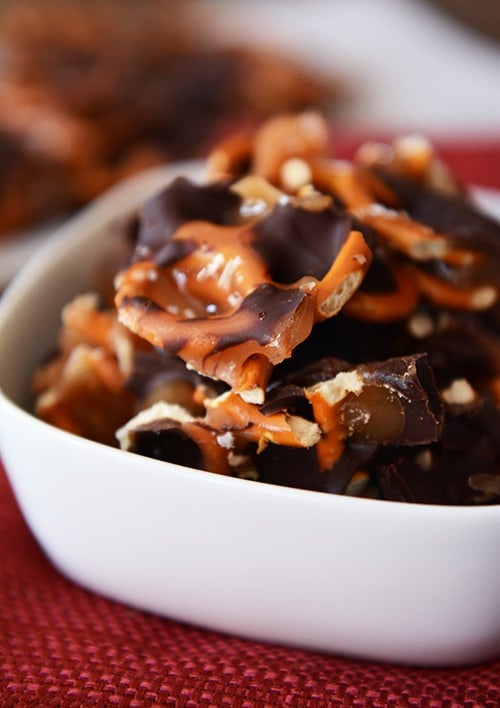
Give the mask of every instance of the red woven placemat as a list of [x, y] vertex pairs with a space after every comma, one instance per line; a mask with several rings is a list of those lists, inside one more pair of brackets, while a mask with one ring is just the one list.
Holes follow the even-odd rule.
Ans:
[[135, 707], [152, 705], [253, 707], [258, 706], [367, 706], [486, 707], [497, 708], [500, 704], [500, 661], [469, 668], [446, 670], [407, 668], [355, 661], [234, 638], [188, 626], [129, 608], [86, 591], [61, 576], [46, 559], [22, 518], [3, 470], [0, 465], [0, 706], [65, 706], [114, 705]]

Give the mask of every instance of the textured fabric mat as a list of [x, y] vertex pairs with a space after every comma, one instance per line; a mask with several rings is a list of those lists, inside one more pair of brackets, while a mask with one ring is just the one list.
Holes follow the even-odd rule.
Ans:
[[77, 586], [60, 575], [48, 561], [29, 531], [20, 513], [3, 470], [0, 465], [0, 706], [67, 706], [112, 705], [136, 707], [153, 705], [198, 706], [234, 706], [238, 708], [257, 706], [372, 706], [377, 707], [420, 706], [430, 708], [462, 706], [495, 708], [500, 705], [500, 661], [469, 668], [446, 670], [404, 668], [344, 659], [229, 637], [153, 616], [102, 598]]

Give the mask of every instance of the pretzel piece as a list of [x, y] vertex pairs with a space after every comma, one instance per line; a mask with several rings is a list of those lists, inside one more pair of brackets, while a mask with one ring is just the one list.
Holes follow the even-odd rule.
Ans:
[[493, 285], [487, 284], [470, 287], [457, 287], [436, 276], [418, 269], [413, 269], [414, 278], [418, 287], [424, 296], [436, 305], [447, 308], [477, 311], [489, 310], [498, 300], [499, 289]]
[[385, 323], [396, 322], [410, 316], [416, 309], [420, 299], [420, 291], [414, 280], [413, 272], [406, 264], [400, 263], [390, 268], [395, 284], [395, 289], [385, 292], [369, 292], [360, 288], [346, 303], [344, 309], [346, 315], [355, 319], [368, 322]]

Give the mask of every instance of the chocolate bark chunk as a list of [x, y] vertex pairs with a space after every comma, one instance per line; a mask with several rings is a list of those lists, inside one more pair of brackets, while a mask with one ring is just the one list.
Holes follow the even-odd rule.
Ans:
[[[283, 384], [274, 387], [262, 408], [264, 412], [292, 406], [296, 408], [301, 402], [300, 392], [323, 383], [333, 382], [340, 372], [352, 372], [360, 379], [359, 391], [345, 393], [341, 412], [346, 425], [350, 426], [356, 440], [386, 445], [418, 445], [435, 441], [439, 438], [444, 417], [444, 408], [426, 354], [408, 356], [391, 358], [387, 360], [354, 366], [342, 360], [330, 357], [319, 360], [285, 378]], [[354, 423], [350, 421], [356, 417], [358, 421]], [[393, 424], [388, 424], [390, 416]]]
[[281, 410], [311, 417], [311, 412], [305, 412], [305, 404], [310, 392], [320, 393], [326, 406], [330, 408], [331, 416], [321, 446], [330, 445], [328, 434], [337, 427], [339, 432], [331, 438], [333, 464], [324, 469], [318, 447], [296, 454], [289, 448], [269, 446], [254, 459], [261, 481], [334, 493], [344, 493], [354, 475], [362, 469], [369, 475], [372, 468], [372, 459], [380, 447], [388, 447], [392, 450], [424, 445], [439, 439], [443, 422], [444, 408], [425, 355], [413, 355], [354, 367], [346, 362], [332, 357], [323, 359], [291, 375], [271, 389], [261, 411], [268, 414]]
[[478, 404], [461, 406], [447, 406], [447, 417], [441, 438], [437, 443], [410, 451], [403, 449], [386, 451], [387, 457], [381, 456], [376, 465], [376, 473], [384, 499], [431, 504], [462, 505], [499, 502], [500, 498], [497, 489], [500, 476], [500, 440], [498, 433], [500, 426], [500, 413], [490, 401], [483, 399]]
[[259, 481], [298, 488], [337, 494], [344, 493], [352, 477], [373, 455], [377, 445], [366, 443], [354, 443], [347, 445], [341, 458], [333, 468], [325, 471], [320, 470], [315, 448], [299, 449], [284, 446], [270, 445], [261, 453], [255, 456], [255, 464], [258, 474]]
[[[403, 415], [403, 421], [401, 430], [398, 436], [391, 441], [391, 445], [416, 445], [437, 440], [441, 431], [444, 414], [443, 403], [436, 387], [432, 370], [425, 354], [394, 358], [384, 362], [370, 363], [359, 367], [363, 374], [365, 386], [373, 386], [389, 390], [397, 396]], [[382, 416], [384, 411], [379, 411]]]

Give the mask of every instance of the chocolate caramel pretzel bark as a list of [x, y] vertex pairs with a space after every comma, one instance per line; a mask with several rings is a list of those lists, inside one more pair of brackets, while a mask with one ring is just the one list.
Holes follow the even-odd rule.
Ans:
[[464, 378], [454, 378], [440, 391], [436, 386], [426, 356], [399, 358], [354, 368], [339, 360], [323, 360], [290, 377], [272, 391], [263, 410], [275, 411], [285, 406], [290, 410], [303, 410], [304, 394], [312, 401], [315, 420], [320, 424], [323, 434], [315, 448], [295, 451], [273, 445], [268, 446], [256, 459], [259, 480], [330, 492], [379, 497], [390, 500], [435, 504], [473, 504], [496, 503], [500, 500], [500, 445], [498, 435], [500, 421], [498, 404], [489, 394], [483, 395]]
[[[185, 464], [221, 474], [228, 474], [238, 468], [242, 460], [247, 460], [249, 444], [258, 451], [264, 449], [269, 442], [295, 448], [310, 447], [319, 441], [320, 433], [317, 424], [285, 412], [265, 415], [253, 404], [248, 403], [235, 393], [228, 392], [212, 400], [207, 401], [206, 415], [202, 418], [193, 417], [181, 406], [158, 402], [148, 409], [142, 411], [117, 432], [117, 436], [123, 449], [131, 450], [167, 461]], [[189, 457], [182, 456], [179, 443], [189, 452]], [[196, 464], [192, 463], [195, 456]]]
[[282, 197], [273, 205], [264, 204], [256, 217], [248, 219], [245, 198], [223, 185], [195, 185], [179, 179], [147, 204], [140, 219], [134, 264], [117, 278], [116, 304], [120, 321], [151, 344], [176, 354], [191, 368], [202, 374], [225, 382], [248, 401], [262, 402], [273, 366], [291, 355], [296, 346], [308, 337], [315, 322], [335, 315], [359, 286], [370, 264], [371, 253], [362, 234], [351, 230], [349, 218], [337, 211], [328, 201], [312, 208], [308, 199]]
[[[321, 115], [279, 116], [255, 132], [238, 135], [220, 143], [208, 162], [212, 181], [197, 185], [181, 178], [146, 203], [133, 221], [134, 251], [131, 263], [116, 277], [116, 313], [102, 309], [87, 296], [66, 307], [58, 357], [37, 373], [40, 413], [63, 428], [75, 423], [74, 409], [93, 386], [97, 392], [90, 404], [113, 411], [110, 392], [129, 398], [121, 405], [118, 438], [124, 449], [210, 471], [303, 488], [412, 502], [458, 504], [497, 503], [500, 462], [498, 431], [500, 396], [499, 312], [500, 226], [479, 212], [427, 142], [409, 138], [390, 145], [365, 145], [352, 163], [327, 159], [328, 133]], [[87, 421], [79, 430], [68, 428], [92, 437]]]
[[218, 473], [235, 475], [273, 483], [321, 491], [379, 497], [408, 502], [456, 504], [492, 503], [499, 498], [498, 490], [500, 449], [497, 436], [499, 413], [491, 401], [481, 396], [463, 379], [453, 381], [448, 388], [438, 391], [425, 355], [415, 355], [354, 367], [345, 361], [329, 358], [298, 372], [270, 389], [266, 403], [260, 407], [247, 403], [230, 391], [206, 402], [206, 415], [194, 417], [181, 407], [161, 402], [142, 412], [118, 432], [122, 448], [163, 460], [185, 464]]
[[500, 445], [498, 435], [500, 427], [500, 410], [490, 398], [481, 395], [463, 378], [453, 380], [442, 392], [445, 409], [445, 420], [442, 434], [436, 443], [419, 447], [412, 450], [386, 450], [374, 464], [374, 472], [384, 498], [399, 501], [438, 504], [458, 504], [462, 505], [496, 503], [500, 502]]
[[[379, 147], [379, 154], [368, 146], [358, 154], [358, 162], [363, 174], [367, 173], [391, 195], [390, 201], [380, 193], [377, 204], [361, 207], [358, 214], [363, 221], [374, 227], [393, 249], [403, 255], [406, 261], [413, 261], [411, 275], [422, 297], [432, 305], [442, 308], [467, 311], [487, 311], [499, 300], [500, 228], [497, 222], [480, 212], [435, 154], [427, 141], [412, 139], [400, 140], [391, 146]], [[381, 157], [380, 148], [386, 156]]]
[[[2, 61], [2, 81], [0, 85], [0, 162], [9, 178], [0, 182], [0, 234], [75, 210], [115, 183], [143, 169], [170, 161], [200, 156], [226, 125], [243, 120], [255, 121], [285, 110], [302, 110], [306, 105], [335, 106], [344, 92], [337, 80], [309, 72], [286, 57], [258, 48], [215, 48], [205, 41], [191, 3], [167, 3], [144, 0], [139, 3], [125, 3], [115, 0], [82, 3], [77, 0], [51, 0], [51, 13], [36, 0], [19, 3], [0, 3], [0, 42], [7, 61]], [[3, 133], [10, 156], [2, 155]]]
[[[327, 491], [344, 491], [353, 475], [363, 469], [363, 465], [374, 456], [380, 446], [412, 446], [438, 440], [443, 420], [443, 408], [427, 359], [424, 355], [414, 355], [355, 367], [341, 360], [330, 358], [319, 361], [292, 375], [270, 392], [270, 399], [264, 408], [271, 411], [284, 406], [304, 406], [304, 398], [310, 403], [313, 418], [320, 426], [322, 436], [315, 449], [315, 453], [300, 475], [298, 467], [294, 474], [296, 486], [312, 486]], [[279, 450], [273, 449], [265, 452], [258, 463], [265, 480], [274, 481], [273, 466], [281, 454]]]
[[[443, 418], [442, 405], [425, 356], [396, 359], [367, 366], [355, 367], [336, 359], [323, 360], [271, 389], [266, 403], [261, 407], [246, 402], [231, 390], [206, 402], [206, 414], [195, 419], [182, 408], [160, 403], [141, 413], [118, 432], [122, 447], [166, 460], [190, 464], [196, 455], [196, 466], [218, 473], [248, 476], [250, 471], [261, 480], [326, 491], [343, 492], [382, 445], [395, 447], [420, 445], [438, 440]], [[184, 460], [180, 456], [179, 439], [190, 453]]]
[[436, 154], [431, 144], [422, 138], [412, 136], [396, 140], [390, 145], [368, 143], [362, 146], [353, 162], [328, 159], [328, 134], [324, 120], [314, 112], [297, 116], [282, 116], [271, 120], [244, 143], [223, 143], [213, 153], [209, 164], [213, 173], [236, 177], [245, 173], [263, 176], [281, 190], [294, 194], [308, 189], [331, 195], [353, 218], [353, 228], [372, 235], [371, 248], [381, 252], [395, 282], [394, 290], [376, 294], [363, 286], [349, 302], [346, 311], [359, 320], [379, 322], [397, 321], [411, 315], [421, 299], [438, 307], [469, 311], [486, 311], [498, 301], [500, 264], [498, 224], [477, 211], [468, 199], [462, 187]]

